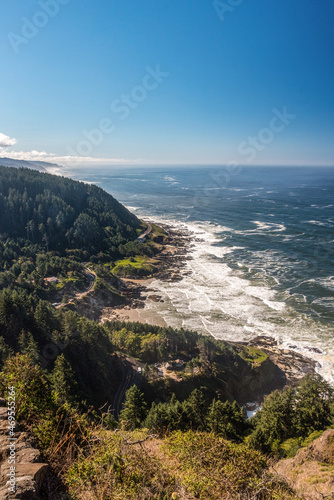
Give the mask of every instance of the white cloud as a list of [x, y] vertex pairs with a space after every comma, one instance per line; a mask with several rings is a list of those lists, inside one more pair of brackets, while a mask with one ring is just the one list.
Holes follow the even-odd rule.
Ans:
[[53, 153], [48, 153], [44, 151], [40, 152], [35, 150], [31, 151], [9, 151], [3, 147], [0, 141], [0, 156], [5, 156], [12, 159], [31, 161], [41, 161], [55, 163], [63, 166], [72, 167], [83, 165], [99, 165], [124, 164], [124, 163], [133, 164], [137, 163], [141, 160], [132, 160], [120, 158], [99, 158], [75, 156], [59, 156]]
[[0, 146], [1, 148], [13, 146], [17, 143], [15, 142], [17, 142], [15, 138], [11, 138], [8, 136], [2, 133], [0, 133]]
[[95, 158], [87, 156], [62, 156], [52, 153], [48, 153], [44, 151], [38, 151], [34, 150], [30, 151], [16, 151], [8, 148], [15, 145], [17, 142], [15, 138], [11, 138], [4, 134], [0, 133], [0, 157], [4, 156], [11, 159], [30, 161], [40, 161], [59, 164], [58, 165], [66, 167], [74, 167], [84, 165], [101, 165], [124, 164], [135, 164], [142, 160], [135, 160], [119, 158]]

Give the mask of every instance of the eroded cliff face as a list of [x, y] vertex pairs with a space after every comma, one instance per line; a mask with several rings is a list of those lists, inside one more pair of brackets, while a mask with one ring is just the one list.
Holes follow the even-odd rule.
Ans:
[[293, 489], [304, 498], [308, 500], [316, 500], [326, 498], [332, 498], [334, 495], [334, 429], [329, 429], [305, 448], [299, 450], [294, 458], [281, 460], [272, 468], [272, 472], [286, 479]]
[[285, 373], [274, 363], [268, 358], [257, 366], [245, 366], [243, 371], [239, 373], [237, 377], [231, 383], [232, 395], [241, 405], [249, 402], [256, 402], [260, 404], [263, 400], [264, 396], [276, 389], [283, 389], [287, 382]]
[[255, 357], [254, 362], [250, 359], [235, 371], [231, 364], [231, 376], [228, 384], [231, 392], [228, 396], [235, 398], [239, 403], [256, 402], [259, 404], [263, 401], [264, 396], [277, 389], [281, 390], [288, 385], [297, 385], [304, 376], [315, 371], [316, 362], [299, 354], [293, 350], [281, 349], [277, 344], [276, 340], [269, 337], [260, 336], [247, 343], [231, 343], [232, 346], [237, 349], [243, 357], [242, 349], [254, 349], [261, 354]]
[[310, 373], [314, 372], [317, 365], [317, 362], [296, 352], [295, 350], [291, 349], [280, 348], [277, 342], [274, 338], [266, 336], [259, 336], [250, 341], [248, 345], [255, 347], [267, 354], [269, 359], [285, 374], [287, 383], [292, 384], [297, 384], [301, 378]]
[[277, 389], [281, 390], [288, 385], [297, 385], [302, 378], [307, 374], [315, 372], [316, 362], [311, 359], [301, 355], [293, 350], [281, 349], [274, 338], [262, 336], [260, 336], [247, 343], [233, 343], [234, 346], [247, 346], [258, 350], [265, 354], [266, 359], [259, 363], [253, 363], [249, 362], [240, 373], [238, 378], [239, 382], [234, 384], [234, 391], [239, 395], [237, 399], [240, 402], [252, 401], [261, 402], [264, 396]]

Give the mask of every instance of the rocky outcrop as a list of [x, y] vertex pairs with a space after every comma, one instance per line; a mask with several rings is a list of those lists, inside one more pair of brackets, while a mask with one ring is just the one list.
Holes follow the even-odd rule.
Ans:
[[298, 353], [293, 350], [280, 348], [277, 342], [274, 338], [266, 336], [258, 336], [250, 341], [247, 345], [257, 348], [267, 354], [269, 359], [284, 373], [286, 379], [286, 383], [292, 385], [296, 384], [307, 374], [314, 373], [317, 363], [317, 362]]
[[251, 401], [255, 401], [260, 405], [266, 395], [269, 394], [276, 389], [282, 390], [287, 382], [285, 374], [269, 357], [258, 366], [254, 367], [249, 365], [245, 365], [243, 370], [236, 379], [231, 377], [230, 386], [233, 387], [233, 391], [232, 398], [237, 400], [241, 404], [245, 404]]
[[[12, 499], [33, 500], [40, 500], [41, 498], [39, 494], [48, 468], [47, 464], [41, 462], [40, 452], [33, 446], [32, 438], [28, 433], [20, 431], [19, 427], [16, 424], [14, 435], [15, 440], [10, 440], [8, 425], [8, 412], [5, 399], [0, 399], [0, 500]], [[8, 488], [15, 484], [15, 493]]]
[[258, 406], [262, 403], [264, 397], [276, 389], [281, 390], [286, 386], [296, 386], [305, 375], [315, 372], [316, 362], [292, 350], [279, 348], [277, 341], [273, 338], [266, 336], [259, 336], [248, 342], [226, 342], [237, 348], [241, 346], [247, 346], [252, 347], [260, 351], [266, 355], [266, 359], [259, 363], [255, 361], [252, 365], [249, 363], [245, 364], [243, 371], [240, 371], [239, 376], [236, 381], [231, 377], [228, 385], [233, 388], [233, 392], [230, 396], [242, 404], [246, 404], [251, 401]]
[[294, 458], [281, 460], [272, 468], [272, 472], [286, 479], [293, 489], [304, 498], [308, 500], [315, 500], [334, 497], [334, 428], [324, 432], [319, 438], [315, 440], [308, 446], [298, 451]]
[[160, 295], [156, 294], [152, 294], [147, 296], [148, 299], [153, 301], [156, 302], [164, 302], [164, 301]]

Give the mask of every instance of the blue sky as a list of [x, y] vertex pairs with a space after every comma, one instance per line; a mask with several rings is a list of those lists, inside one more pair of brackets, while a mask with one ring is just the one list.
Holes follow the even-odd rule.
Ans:
[[334, 7], [333, 0], [322, 0], [321, 5], [314, 0], [184, 0], [121, 0], [78, 1], [72, 0], [12, 0], [2, 6], [0, 22], [0, 55], [2, 66], [0, 85], [1, 106], [0, 125], [0, 156], [45, 160], [74, 165], [91, 164], [224, 164], [228, 162], [267, 164], [334, 165], [334, 38], [332, 34]]

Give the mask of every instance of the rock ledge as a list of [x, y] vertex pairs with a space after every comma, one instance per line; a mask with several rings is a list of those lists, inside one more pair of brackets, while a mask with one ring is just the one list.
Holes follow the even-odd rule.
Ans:
[[[0, 498], [3, 500], [23, 499], [21, 500], [41, 500], [39, 493], [49, 465], [41, 462], [40, 457], [40, 453], [33, 445], [31, 436], [25, 432], [20, 432], [18, 426], [15, 427], [15, 441], [10, 441], [8, 425], [8, 411], [5, 399], [0, 399]], [[13, 471], [10, 467], [15, 467], [15, 492], [9, 491], [10, 484], [9, 480]], [[10, 463], [9, 458], [10, 449], [8, 445], [15, 442], [15, 463]]]

